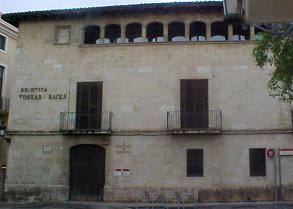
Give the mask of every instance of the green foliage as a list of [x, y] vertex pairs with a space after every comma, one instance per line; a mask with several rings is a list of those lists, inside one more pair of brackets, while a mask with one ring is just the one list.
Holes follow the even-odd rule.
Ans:
[[256, 46], [253, 50], [253, 56], [255, 59], [257, 66], [263, 68], [267, 65], [271, 65], [274, 69], [269, 82], [268, 81], [268, 86], [270, 90], [270, 96], [276, 97], [285, 102], [293, 102], [293, 37], [272, 35], [268, 33], [261, 33], [261, 39], [256, 41]]

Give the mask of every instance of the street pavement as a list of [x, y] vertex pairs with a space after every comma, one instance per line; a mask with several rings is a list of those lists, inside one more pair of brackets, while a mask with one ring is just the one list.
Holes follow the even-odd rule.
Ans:
[[140, 203], [136, 204], [137, 203], [110, 203], [92, 202], [70, 201], [64, 202], [53, 202], [31, 203], [14, 203], [0, 202], [0, 209], [293, 209], [293, 202], [232, 202], [226, 203], [228, 202], [222, 203], [197, 203], [193, 205], [189, 204], [184, 206], [175, 204], [165, 205], [158, 205], [156, 204], [152, 205], [148, 205]]

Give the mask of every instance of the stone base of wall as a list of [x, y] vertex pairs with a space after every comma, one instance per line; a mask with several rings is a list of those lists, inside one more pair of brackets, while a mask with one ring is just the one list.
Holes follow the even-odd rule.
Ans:
[[[274, 200], [274, 187], [268, 187], [262, 188], [258, 187], [241, 187], [237, 188], [219, 188], [215, 189], [187, 188], [104, 188], [104, 202], [124, 202], [157, 203], [180, 203], [213, 202], [244, 201], [270, 201]], [[10, 202], [31, 202], [64, 200], [68, 200], [69, 190], [69, 186], [65, 185], [59, 186], [47, 186], [19, 185], [5, 185], [4, 200]], [[283, 199], [281, 200], [293, 201], [293, 185], [291, 186], [284, 186], [282, 191]]]
[[[104, 193], [104, 202], [130, 202], [169, 203], [184, 203], [207, 202], [228, 202], [235, 201], [233, 202], [242, 201], [274, 201], [274, 187], [240, 187], [238, 188], [226, 188], [208, 189], [194, 188], [190, 189], [184, 188], [121, 188], [105, 188]], [[284, 186], [282, 192], [283, 196], [282, 200], [291, 201], [293, 200], [293, 186]]]
[[198, 200], [197, 196], [198, 192], [197, 189], [187, 189], [183, 188], [179, 189], [169, 188], [105, 188], [104, 193], [104, 201], [107, 202], [149, 202], [160, 203], [164, 202], [167, 203], [188, 202], [193, 202]]
[[51, 185], [53, 186], [48, 185], [44, 186], [34, 185], [7, 185], [6, 183], [5, 187], [4, 198], [5, 201], [12, 202], [38, 202], [42, 201], [61, 200], [68, 200], [69, 188], [67, 185]]

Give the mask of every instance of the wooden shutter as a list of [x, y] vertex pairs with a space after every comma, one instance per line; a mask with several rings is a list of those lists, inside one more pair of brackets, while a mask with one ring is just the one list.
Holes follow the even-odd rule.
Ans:
[[192, 80], [181, 80], [180, 87], [180, 101], [181, 123], [181, 128], [185, 128], [190, 129], [188, 128], [197, 129], [208, 128], [208, 79], [194, 79]]
[[203, 149], [189, 149], [191, 150], [187, 150], [187, 176], [190, 177], [202, 177], [203, 175]]
[[80, 82], [82, 83], [77, 83], [77, 105], [76, 109], [77, 119], [76, 117], [77, 125], [77, 129], [81, 129], [96, 130], [101, 128], [102, 106], [102, 91], [103, 83], [101, 82]]
[[249, 152], [250, 172], [250, 176], [266, 176], [266, 149], [262, 148], [258, 148], [256, 149], [250, 149]]
[[[4, 69], [6, 69], [2, 66], [0, 66], [0, 96], [1, 102], [2, 104], [2, 98], [1, 100], [2, 95], [3, 81]], [[1, 107], [2, 109], [2, 105], [1, 103]]]

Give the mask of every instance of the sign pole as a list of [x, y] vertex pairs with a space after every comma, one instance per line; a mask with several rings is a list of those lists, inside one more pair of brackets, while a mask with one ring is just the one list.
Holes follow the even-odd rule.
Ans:
[[282, 179], [281, 175], [282, 177], [281, 170], [281, 161], [280, 148], [278, 148], [278, 157], [279, 171], [279, 200], [280, 200], [284, 199], [282, 197]]
[[277, 159], [275, 158], [277, 158], [275, 154], [273, 161], [274, 159], [273, 165], [274, 163], [274, 190], [275, 200], [277, 203], [278, 199], [278, 194], [277, 179], [277, 162], [276, 164]]

